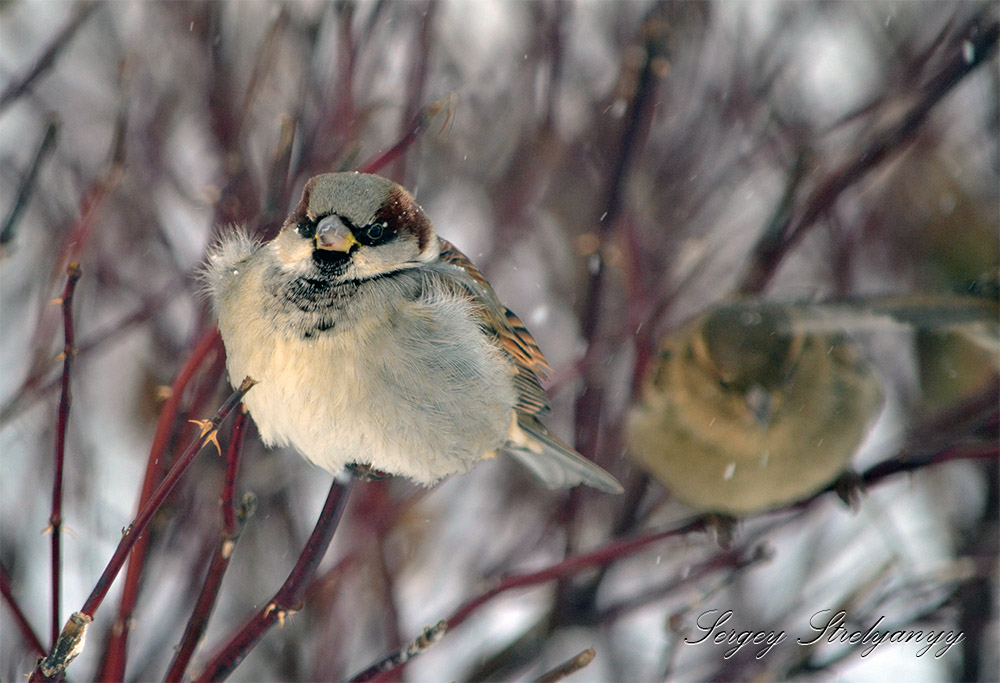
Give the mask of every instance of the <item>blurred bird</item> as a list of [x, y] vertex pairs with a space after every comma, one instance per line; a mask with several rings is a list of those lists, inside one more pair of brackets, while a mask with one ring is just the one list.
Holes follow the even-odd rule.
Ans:
[[998, 347], [997, 302], [974, 297], [899, 297], [817, 305], [742, 301], [715, 306], [666, 338], [643, 385], [640, 399], [628, 416], [627, 433], [630, 454], [681, 501], [696, 509], [739, 515], [781, 506], [801, 499], [830, 483], [844, 470], [880, 412], [883, 401], [880, 379], [844, 332], [865, 329], [884, 329], [887, 324], [963, 330], [985, 348]]

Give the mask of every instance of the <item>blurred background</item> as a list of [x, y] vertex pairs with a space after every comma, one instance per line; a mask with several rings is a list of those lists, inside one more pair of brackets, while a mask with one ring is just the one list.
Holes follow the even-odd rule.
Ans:
[[[439, 230], [482, 268], [504, 302], [527, 323], [552, 366], [550, 428], [623, 481], [626, 495], [545, 490], [507, 457], [428, 489], [397, 480], [356, 485], [330, 550], [298, 611], [269, 633], [232, 675], [233, 680], [332, 680], [350, 677], [509, 577], [557, 567], [560, 578], [505, 591], [484, 603], [394, 677], [420, 681], [534, 678], [591, 646], [598, 657], [573, 680], [998, 680], [997, 364], [995, 316], [971, 336], [890, 321], [841, 328], [838, 335], [876, 379], [882, 400], [863, 415], [841, 412], [828, 422], [831, 442], [849, 421], [865, 438], [848, 452], [856, 477], [820, 478], [809, 491], [831, 486], [856, 502], [849, 508], [833, 493], [749, 515], [737, 524], [647, 474], [635, 461], [626, 427], [664, 342], [712, 305], [739, 296], [797, 305], [873, 297], [995, 297], [1000, 219], [1000, 72], [996, 54], [998, 5], [972, 2], [613, 2], [609, 0], [99, 3], [0, 1], [0, 337], [0, 502], [4, 604], [0, 611], [2, 679], [17, 680], [38, 658], [17, 627], [15, 603], [46, 649], [50, 648], [49, 520], [64, 338], [59, 296], [72, 260], [83, 269], [73, 305], [75, 337], [63, 494], [62, 622], [83, 603], [136, 511], [143, 480], [158, 478], [225, 397], [224, 358], [195, 275], [210, 240], [236, 223], [271, 237], [311, 175], [335, 170], [374, 169], [411, 189]], [[133, 609], [121, 611], [124, 571], [99, 611], [70, 678], [97, 679], [117, 646], [127, 680], [162, 679], [190, 614], [221, 528], [219, 502], [226, 461], [208, 448], [153, 519]], [[264, 451], [250, 426], [236, 491], [258, 500], [239, 540], [210, 625], [188, 671], [195, 673], [278, 588], [299, 555], [333, 479], [289, 450]], [[869, 654], [841, 642], [802, 646], [816, 612], [844, 610], [849, 628], [962, 632], [965, 640], [938, 657], [913, 643], [884, 643]], [[726, 629], [787, 633], [765, 657], [699, 640], [708, 610], [734, 611]], [[910, 462], [913, 472], [881, 477], [873, 465]], [[603, 552], [586, 567], [566, 568], [566, 557]], [[201, 340], [200, 356], [183, 385], [174, 384]], [[662, 442], [662, 458], [697, 458]]]

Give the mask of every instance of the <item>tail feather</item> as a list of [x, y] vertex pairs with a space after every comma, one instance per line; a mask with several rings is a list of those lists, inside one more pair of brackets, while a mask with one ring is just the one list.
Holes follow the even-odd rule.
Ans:
[[507, 451], [529, 469], [549, 488], [562, 488], [584, 484], [608, 493], [621, 494], [624, 490], [620, 483], [610, 474], [585, 458], [551, 433], [533, 416], [518, 413], [512, 422]]

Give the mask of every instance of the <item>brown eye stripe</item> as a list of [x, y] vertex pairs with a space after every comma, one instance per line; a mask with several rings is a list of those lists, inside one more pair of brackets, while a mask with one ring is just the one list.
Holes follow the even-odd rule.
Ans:
[[390, 232], [395, 232], [394, 226], [405, 225], [418, 238], [418, 248], [422, 252], [427, 248], [434, 233], [432, 225], [420, 207], [409, 193], [401, 187], [395, 185], [390, 192], [388, 199], [377, 211], [372, 224], [380, 223], [386, 226]]

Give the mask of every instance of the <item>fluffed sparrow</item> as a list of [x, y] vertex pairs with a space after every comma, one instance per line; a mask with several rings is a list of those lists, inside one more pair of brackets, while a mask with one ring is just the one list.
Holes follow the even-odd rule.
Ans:
[[262, 243], [237, 230], [226, 235], [212, 249], [203, 274], [226, 349], [229, 378], [237, 383], [248, 375], [258, 382], [244, 398], [265, 445], [295, 447], [306, 459], [334, 473], [353, 463], [429, 485], [448, 475], [464, 472], [504, 449], [525, 464], [550, 488], [585, 484], [613, 494], [623, 491], [617, 480], [550, 433], [538, 419], [549, 409], [542, 383], [550, 367], [521, 320], [502, 304], [480, 270], [449, 242], [438, 237], [430, 220], [406, 189], [380, 176], [356, 173], [333, 173], [314, 177], [306, 183], [302, 197], [273, 241]]

